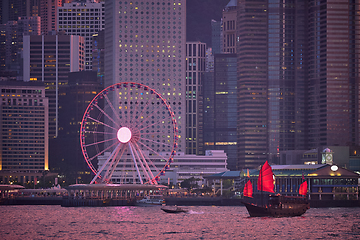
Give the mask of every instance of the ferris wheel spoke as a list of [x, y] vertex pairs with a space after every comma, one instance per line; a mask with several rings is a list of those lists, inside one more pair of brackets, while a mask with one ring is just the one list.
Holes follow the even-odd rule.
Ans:
[[90, 161], [91, 161], [95, 159], [95, 158], [99, 156], [105, 152], [109, 149], [113, 147], [115, 145], [119, 143], [116, 142], [114, 143], [103, 150], [99, 152], [87, 160]]
[[116, 118], [121, 122], [121, 120], [119, 116], [119, 115], [115, 109], [113, 105], [109, 99], [107, 95], [104, 95], [104, 97], [106, 100], [108, 104], [112, 110]]
[[[120, 182], [125, 183], [158, 184], [159, 178], [164, 172], [172, 161], [176, 146], [176, 139], [175, 134], [177, 122], [174, 119], [174, 114], [166, 100], [155, 90], [149, 87], [139, 83], [129, 82], [120, 82], [107, 87], [91, 101], [85, 113], [81, 123], [80, 134], [81, 149], [86, 162], [95, 176], [90, 183], [101, 182], [110, 182], [116, 176], [116, 178], [120, 177]], [[102, 157], [100, 168], [95, 167], [95, 159]], [[173, 150], [170, 156], [166, 155], [162, 156], [160, 152], [166, 150]], [[104, 98], [105, 107], [98, 103], [99, 98]], [[144, 153], [151, 152], [151, 156]], [[160, 164], [165, 164], [164, 169]], [[126, 135], [130, 137], [127, 141]], [[109, 156], [106, 152], [110, 152]], [[111, 90], [113, 93], [109, 94]], [[128, 132], [131, 134], [124, 134]]]
[[103, 125], [115, 130], [117, 130], [117, 129], [107, 124], [100, 121], [89, 116], [88, 118], [87, 116], [87, 118], [92, 120]]
[[85, 129], [85, 133], [90, 133], [95, 135], [96, 134], [101, 134], [110, 135], [108, 134], [112, 135], [115, 133], [111, 132], [105, 132], [91, 131], [86, 131]]
[[112, 176], [114, 171], [116, 168], [122, 157], [124, 152], [125, 152], [126, 146], [125, 144], [124, 144], [121, 152], [119, 156], [117, 156], [113, 157], [117, 159], [115, 163], [115, 165], [113, 165], [110, 173], [109, 176], [108, 180], [110, 181], [111, 177]]
[[118, 123], [112, 118], [102, 109], [96, 104], [93, 105], [102, 113], [111, 121], [118, 127], [120, 127]]
[[133, 160], [134, 165], [136, 169], [138, 176], [140, 180], [141, 184], [143, 184], [142, 176], [141, 175], [139, 169], [137, 165], [136, 160], [134, 153], [134, 151], [130, 143], [129, 145], [129, 149], [130, 149]]
[[[120, 160], [126, 148], [126, 146], [127, 145], [124, 144], [120, 145], [114, 155], [104, 176], [104, 180], [109, 181], [111, 180], [112, 175]], [[119, 157], [118, 155], [121, 149], [121, 152]]]
[[118, 149], [121, 144], [120, 141], [118, 144], [110, 155], [99, 170], [98, 171], [95, 176], [90, 183], [91, 184], [93, 184], [100, 175], [101, 173], [104, 169], [108, 163], [112, 158], [116, 151], [118, 151]]
[[144, 165], [145, 163], [146, 165], [146, 160], [142, 161], [142, 158], [139, 157], [139, 149], [136, 148], [134, 144], [129, 143], [129, 144], [132, 148], [134, 151], [135, 156], [138, 161], [139, 162], [142, 169], [142, 170], [146, 176], [149, 182], [151, 179], [149, 173], [151, 174], [151, 170], [149, 169], [148, 168], [149, 172], [147, 170]]
[[139, 143], [147, 149], [154, 153], [158, 156], [161, 157], [159, 158], [165, 161], [167, 161], [164, 157], [157, 152], [151, 148], [145, 145], [144, 143], [140, 142]]
[[141, 137], [138, 139], [148, 141], [161, 145], [164, 145], [170, 147], [174, 147], [170, 145], [165, 143], [159, 142], [149, 139]]
[[[146, 100], [146, 103], [141, 112], [139, 115], [139, 117], [143, 116], [145, 110], [149, 110], [150, 112], [149, 106], [150, 102], [151, 104], [154, 96], [152, 93], [150, 97], [149, 98], [149, 99]], [[137, 119], [135, 122], [138, 124], [138, 123]]]
[[154, 122], [154, 123], [149, 125], [143, 126], [144, 127], [139, 129], [140, 131], [146, 129], [146, 128], [150, 128], [152, 126], [156, 124], [158, 124], [162, 123], [162, 120], [158, 120], [160, 121]]
[[143, 161], [145, 165], [147, 170], [150, 174], [149, 182], [152, 180], [150, 179], [154, 179], [154, 176], [148, 164], [149, 161], [152, 165], [156, 170], [156, 171], [160, 171], [159, 170], [156, 166], [151, 160], [150, 158], [147, 159], [144, 155], [141, 149], [136, 142], [135, 144], [134, 142], [134, 145], [136, 148], [141, 157], [141, 158]]
[[110, 141], [117, 140], [117, 138], [113, 138], [111, 139], [107, 139], [102, 141], [90, 143], [91, 144], [85, 144], [82, 146], [87, 147], [95, 145], [102, 143], [109, 142]]

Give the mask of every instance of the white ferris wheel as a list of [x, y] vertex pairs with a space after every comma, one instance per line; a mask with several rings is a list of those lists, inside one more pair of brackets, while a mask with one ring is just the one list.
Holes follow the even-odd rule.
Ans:
[[[168, 102], [158, 93], [153, 89], [140, 83], [128, 82], [122, 82], [107, 87], [95, 96], [86, 109], [81, 123], [80, 132], [80, 140], [82, 152], [85, 159], [90, 168], [95, 175], [91, 183], [110, 183], [113, 175], [121, 178], [120, 183], [158, 184], [160, 178], [170, 166], [176, 152], [178, 136], [178, 129], [175, 116]], [[102, 164], [97, 169], [96, 164], [99, 158], [103, 158]], [[170, 153], [165, 156], [164, 152]]]

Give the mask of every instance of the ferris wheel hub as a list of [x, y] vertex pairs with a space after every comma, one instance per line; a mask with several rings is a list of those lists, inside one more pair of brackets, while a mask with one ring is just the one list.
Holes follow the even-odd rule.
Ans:
[[122, 143], [126, 143], [130, 141], [132, 134], [130, 129], [126, 127], [122, 127], [118, 130], [117, 135], [118, 140]]

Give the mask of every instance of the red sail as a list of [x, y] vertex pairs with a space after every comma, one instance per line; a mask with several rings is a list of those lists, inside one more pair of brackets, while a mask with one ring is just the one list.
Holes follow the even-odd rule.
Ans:
[[307, 183], [305, 180], [300, 186], [299, 190], [299, 194], [302, 195], [306, 195], [307, 193], [307, 186], [308, 188]]
[[249, 180], [245, 185], [243, 193], [245, 197], [248, 197], [252, 198], [253, 196], [252, 197], [253, 193], [253, 189], [251, 181]]
[[274, 193], [274, 184], [273, 173], [271, 168], [267, 161], [266, 161], [264, 165], [262, 167], [259, 173], [259, 176], [257, 185], [257, 189], [260, 191], [264, 191]]

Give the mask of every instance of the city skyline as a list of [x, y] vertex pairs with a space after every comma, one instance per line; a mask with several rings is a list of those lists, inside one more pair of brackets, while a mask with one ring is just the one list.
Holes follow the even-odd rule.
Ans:
[[[290, 1], [283, 5], [264, 0], [250, 2], [241, 0], [220, 2], [190, 1], [153, 1], [125, 1], [96, 3], [98, 7], [90, 7], [96, 2], [68, 3], [57, 7], [56, 28], [66, 29], [65, 33], [81, 35], [70, 47], [61, 46], [65, 41], [51, 40], [48, 46], [35, 36], [24, 36], [24, 45], [18, 36], [20, 30], [29, 35], [38, 28], [38, 17], [34, 18], [31, 28], [13, 27], [10, 35], [6, 33], [6, 24], [2, 26], [3, 38], [14, 39], [12, 48], [14, 61], [22, 65], [5, 63], [8, 68], [2, 78], [13, 77], [11, 69], [23, 72], [21, 76], [14, 76], [18, 80], [42, 81], [47, 84], [45, 95], [49, 97], [49, 124], [51, 128], [49, 136], [57, 136], [58, 126], [58, 96], [65, 93], [59, 88], [67, 83], [67, 72], [90, 70], [90, 58], [95, 59], [99, 80], [104, 88], [119, 82], [136, 82], [147, 85], [161, 94], [171, 107], [177, 119], [178, 131], [178, 151], [182, 152], [203, 154], [201, 147], [204, 143], [229, 147], [237, 146], [236, 163], [231, 162], [231, 169], [255, 168], [267, 160], [272, 163], [280, 164], [281, 152], [300, 154], [305, 151], [333, 146], [348, 146], [352, 149], [359, 145], [360, 114], [359, 105], [359, 70], [357, 63], [359, 59], [357, 29], [359, 22], [354, 20], [358, 17], [358, 3], [318, 3], [314, 1]], [[220, 84], [212, 91], [225, 93], [228, 97], [220, 101], [224, 105], [231, 93], [237, 92], [236, 116], [236, 127], [229, 118], [230, 129], [237, 129], [237, 140], [217, 141], [202, 138], [202, 115], [205, 110], [202, 103], [203, 85], [211, 73], [215, 76], [214, 81]], [[211, 66], [210, 46], [219, 53], [237, 54], [237, 86], [227, 85], [233, 80], [230, 70], [206, 73], [206, 67]], [[65, 63], [65, 48], [73, 53], [73, 49], [79, 49], [79, 54], [70, 58], [69, 63]], [[188, 46], [201, 46], [201, 56], [191, 56]], [[127, 97], [109, 95], [116, 109], [121, 107], [118, 103]], [[61, 32], [50, 32], [40, 38], [64, 38]], [[96, 23], [91, 23], [92, 10], [99, 12]], [[214, 114], [214, 121], [221, 121], [223, 114]], [[226, 85], [230, 87], [225, 91], [217, 90]], [[204, 24], [208, 27], [194, 31]], [[49, 52], [56, 47], [60, 52]], [[32, 45], [28, 39], [37, 39]], [[190, 112], [196, 107], [196, 115]], [[165, 129], [167, 124], [161, 123], [161, 127]], [[205, 64], [204, 58], [210, 61]], [[94, 43], [95, 49], [90, 49]], [[91, 39], [93, 33], [95, 40]]]

